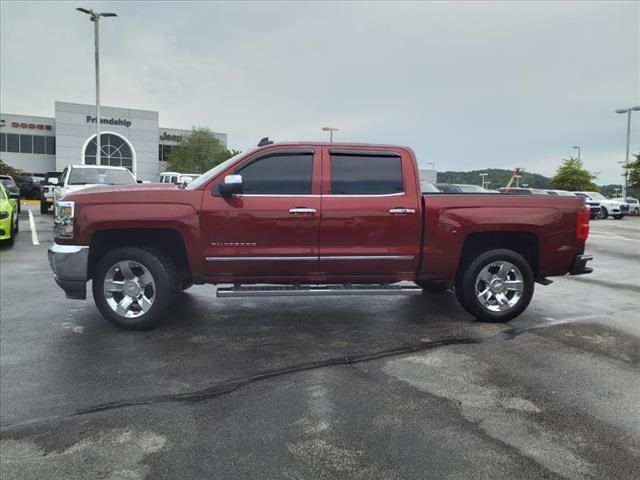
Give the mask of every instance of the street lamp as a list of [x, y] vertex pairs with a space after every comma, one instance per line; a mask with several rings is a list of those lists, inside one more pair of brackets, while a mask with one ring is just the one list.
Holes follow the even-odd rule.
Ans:
[[330, 132], [330, 142], [333, 142], [333, 133], [334, 131], [338, 131], [340, 129], [333, 127], [323, 127], [322, 130]]
[[482, 180], [482, 188], [485, 188], [485, 177], [489, 174], [485, 173], [480, 173], [479, 176], [481, 176]]
[[578, 144], [578, 146], [572, 146], [573, 149], [577, 149], [578, 153], [578, 159], [580, 162], [581, 158], [581, 148]]
[[95, 63], [96, 98], [96, 165], [101, 165], [101, 150], [100, 127], [101, 123], [100, 110], [100, 89], [99, 66], [99, 21], [101, 17], [116, 17], [117, 13], [107, 12], [95, 12], [95, 11], [82, 8], [76, 8], [76, 10], [89, 15], [90, 21], [94, 22]]
[[625, 169], [625, 173], [624, 176], [625, 178], [623, 186], [622, 197], [626, 198], [627, 194], [628, 168], [629, 157], [630, 139], [631, 113], [633, 111], [640, 111], [640, 106], [635, 106], [625, 109], [619, 109], [615, 110], [615, 113], [622, 114], [627, 114], [627, 121], [626, 144]]

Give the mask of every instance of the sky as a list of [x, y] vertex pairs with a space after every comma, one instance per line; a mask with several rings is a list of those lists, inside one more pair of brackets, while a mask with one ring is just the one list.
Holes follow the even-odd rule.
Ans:
[[[321, 127], [336, 126], [335, 141], [401, 144], [413, 147], [422, 166], [433, 161], [439, 171], [524, 167], [527, 171], [552, 175], [563, 158], [575, 153], [571, 146], [580, 145], [584, 167], [599, 173], [598, 184], [620, 183], [625, 152], [626, 117], [613, 111], [640, 104], [640, 2], [246, 2], [105, 2], [1, 1], [0, 6], [0, 109], [3, 113], [54, 116], [54, 100], [94, 104], [93, 25], [76, 7], [117, 12], [118, 17], [101, 20], [101, 101], [103, 105], [160, 111], [160, 126], [175, 128], [203, 126], [228, 134], [228, 146], [245, 151], [266, 135], [277, 141], [323, 141], [329, 136]], [[640, 152], [640, 114], [632, 116], [631, 152]]]

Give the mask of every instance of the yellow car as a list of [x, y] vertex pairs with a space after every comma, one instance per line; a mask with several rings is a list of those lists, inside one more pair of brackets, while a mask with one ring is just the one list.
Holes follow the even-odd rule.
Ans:
[[15, 237], [18, 232], [18, 215], [17, 204], [18, 200], [9, 196], [3, 185], [0, 183], [0, 241], [6, 242], [10, 245], [14, 244]]

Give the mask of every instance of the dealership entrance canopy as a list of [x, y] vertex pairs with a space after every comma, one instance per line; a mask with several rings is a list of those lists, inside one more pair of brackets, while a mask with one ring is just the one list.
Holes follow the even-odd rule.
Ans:
[[[96, 128], [95, 105], [55, 102], [55, 118], [0, 113], [0, 159], [13, 167], [34, 175], [41, 175], [51, 171], [62, 171], [68, 164], [96, 164]], [[159, 127], [159, 112], [123, 108], [101, 107], [101, 164], [129, 167], [139, 180], [157, 181], [159, 173], [165, 169], [167, 157], [173, 147], [185, 136], [190, 134], [192, 130], [187, 130]], [[215, 136], [226, 146], [227, 134], [215, 132]]]

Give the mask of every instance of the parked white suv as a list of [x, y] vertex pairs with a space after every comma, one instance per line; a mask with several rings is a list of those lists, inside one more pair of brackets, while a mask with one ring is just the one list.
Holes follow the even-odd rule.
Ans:
[[573, 192], [577, 195], [584, 196], [592, 200], [600, 202], [600, 212], [599, 219], [606, 219], [609, 215], [616, 219], [622, 219], [624, 216], [629, 214], [629, 205], [624, 201], [617, 199], [609, 199], [597, 192]]
[[63, 171], [57, 185], [53, 190], [53, 202], [55, 211], [58, 200], [66, 194], [90, 187], [104, 185], [120, 185], [137, 184], [136, 180], [132, 173], [124, 167], [89, 165], [69, 165]]

